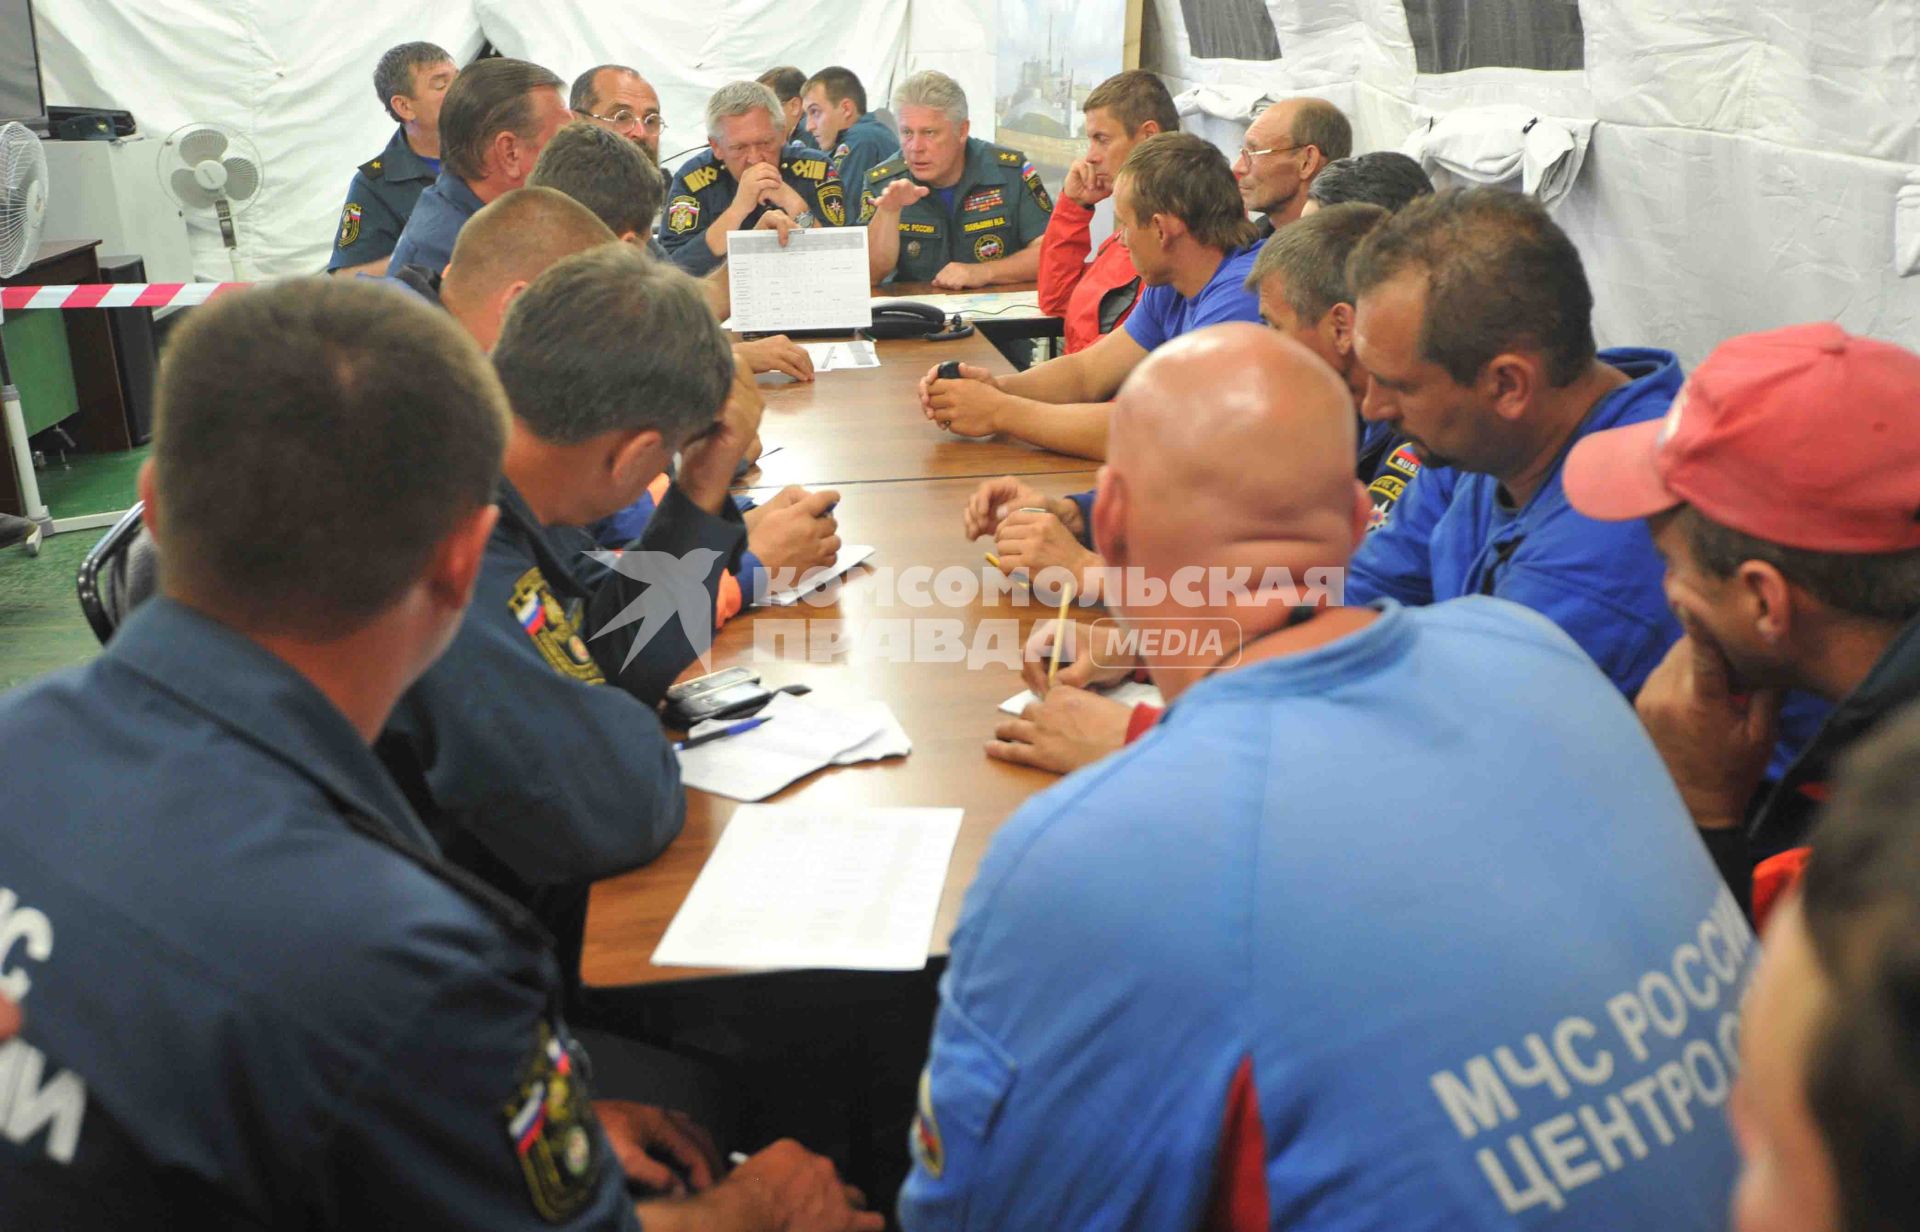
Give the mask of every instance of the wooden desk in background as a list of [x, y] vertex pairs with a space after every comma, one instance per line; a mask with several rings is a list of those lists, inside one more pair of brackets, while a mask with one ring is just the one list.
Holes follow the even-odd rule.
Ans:
[[[101, 311], [38, 310], [9, 317], [7, 327], [10, 338], [19, 324], [43, 317], [63, 318], [66, 355], [53, 361], [70, 363], [75, 414], [41, 413], [34, 408], [35, 357], [10, 351], [9, 363], [20, 389], [30, 434], [61, 421], [83, 452], [127, 451], [132, 445], [115, 344], [107, 316]], [[99, 240], [45, 240], [33, 262], [2, 285], [58, 285], [100, 282]], [[0, 433], [0, 512], [22, 513], [18, 482], [4, 435]]]
[[754, 486], [831, 487], [854, 483], [1043, 473], [1086, 469], [1089, 463], [1005, 440], [970, 440], [941, 430], [925, 418], [918, 404], [917, 383], [933, 365], [953, 359], [1006, 375], [1013, 370], [987, 339], [977, 335], [952, 341], [894, 340], [877, 343], [881, 367], [820, 373], [813, 383], [794, 382], [783, 376], [764, 376], [759, 380], [767, 403], [761, 431], [764, 448], [777, 448], [747, 480]]
[[[968, 886], [995, 830], [1027, 798], [1058, 780], [1053, 775], [990, 761], [982, 750], [999, 718], [996, 706], [1023, 687], [1018, 672], [992, 663], [971, 671], [964, 659], [984, 621], [1004, 621], [1016, 653], [1034, 620], [1052, 618], [1045, 605], [981, 596], [965, 607], [908, 606], [897, 587], [882, 589], [874, 570], [961, 567], [980, 577], [988, 541], [964, 539], [962, 505], [982, 476], [1021, 472], [1039, 490], [1056, 497], [1092, 487], [1095, 473], [1085, 461], [998, 442], [955, 439], [920, 416], [914, 391], [928, 364], [947, 357], [1005, 367], [978, 338], [952, 343], [880, 342], [880, 369], [822, 374], [814, 384], [772, 390], [762, 432], [768, 445], [784, 446], [753, 481], [763, 498], [787, 483], [843, 486], [838, 521], [843, 541], [876, 545], [874, 557], [844, 581], [831, 604], [758, 609], [732, 620], [715, 641], [712, 669], [751, 663], [771, 686], [804, 681], [823, 702], [877, 698], [888, 702], [915, 745], [906, 759], [823, 770], [773, 797], [773, 802], [820, 802], [843, 808], [882, 805], [959, 806], [965, 810], [929, 952], [943, 953]], [[653, 864], [595, 886], [586, 929], [581, 975], [589, 986], [608, 988], [740, 974], [653, 966], [652, 953], [738, 805], [730, 800], [690, 791], [686, 829]], [[870, 640], [883, 621], [942, 621], [963, 649], [961, 662], [895, 662]], [[806, 637], [780, 638], [781, 629], [808, 628], [823, 641], [838, 632], [851, 645], [837, 662], [809, 663]]]

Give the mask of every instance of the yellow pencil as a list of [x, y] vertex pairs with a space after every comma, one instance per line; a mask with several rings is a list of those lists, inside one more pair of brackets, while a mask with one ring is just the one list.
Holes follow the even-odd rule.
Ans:
[[1057, 670], [1064, 636], [1064, 626], [1067, 620], [1069, 607], [1073, 598], [1073, 585], [1070, 581], [1065, 587], [1058, 612], [1048, 674], [1048, 685], [1051, 690]]
[[997, 555], [988, 551], [985, 555], [985, 560], [996, 569], [1006, 572], [1019, 584], [1024, 588], [1031, 589], [1030, 584], [1025, 578], [1006, 570]]

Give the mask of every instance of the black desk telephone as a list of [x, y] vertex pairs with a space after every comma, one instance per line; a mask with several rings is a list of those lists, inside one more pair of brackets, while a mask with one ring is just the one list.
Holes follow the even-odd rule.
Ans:
[[[884, 300], [872, 304], [872, 325], [855, 331], [858, 335], [877, 340], [923, 338], [929, 341], [946, 341], [969, 337], [976, 328], [957, 313], [948, 315], [929, 303], [907, 300]], [[850, 330], [837, 329], [801, 329], [778, 331], [792, 338], [844, 338]], [[768, 336], [764, 331], [744, 335], [748, 337]]]
[[873, 305], [873, 325], [864, 332], [874, 339], [923, 338], [931, 341], [945, 341], [967, 337], [974, 333], [974, 326], [957, 313], [948, 316], [932, 305], [912, 300], [879, 301]]

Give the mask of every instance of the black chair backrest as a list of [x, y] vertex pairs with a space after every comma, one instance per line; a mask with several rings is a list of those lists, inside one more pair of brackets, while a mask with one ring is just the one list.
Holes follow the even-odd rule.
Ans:
[[136, 502], [88, 553], [79, 566], [76, 584], [80, 606], [97, 638], [104, 646], [130, 611], [156, 590], [154, 547], [142, 524], [143, 502]]

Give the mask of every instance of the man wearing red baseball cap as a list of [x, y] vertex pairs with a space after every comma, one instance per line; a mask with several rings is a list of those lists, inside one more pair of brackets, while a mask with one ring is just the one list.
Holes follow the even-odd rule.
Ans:
[[[1687, 379], [1665, 419], [1593, 434], [1576, 445], [1565, 464], [1565, 491], [1577, 511], [1599, 520], [1645, 519], [1667, 566], [1664, 590], [1685, 631], [1643, 687], [1635, 704], [1708, 845], [1738, 893], [1746, 893], [1753, 863], [1803, 843], [1835, 759], [1904, 702], [1920, 697], [1920, 355], [1890, 343], [1852, 336], [1833, 324], [1814, 324], [1737, 337], [1723, 344]], [[1839, 703], [1817, 736], [1763, 801], [1754, 800], [1772, 746], [1780, 693], [1794, 688]]]

